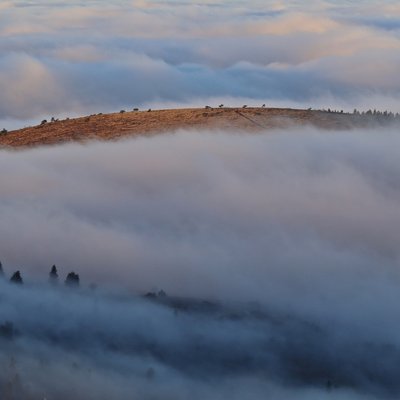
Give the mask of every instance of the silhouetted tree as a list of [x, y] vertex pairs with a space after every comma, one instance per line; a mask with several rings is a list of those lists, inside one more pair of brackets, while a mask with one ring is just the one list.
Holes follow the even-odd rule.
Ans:
[[12, 276], [11, 275], [10, 282], [17, 284], [23, 284], [23, 280], [21, 276], [20, 271], [16, 271]]
[[53, 265], [49, 273], [49, 282], [53, 284], [57, 284], [59, 280], [59, 278], [56, 265]]
[[0, 278], [3, 278], [4, 276], [4, 272], [3, 267], [1, 261], [0, 264]]
[[79, 275], [73, 272], [70, 272], [67, 276], [65, 282], [66, 285], [72, 287], [78, 287], [80, 282], [80, 280]]

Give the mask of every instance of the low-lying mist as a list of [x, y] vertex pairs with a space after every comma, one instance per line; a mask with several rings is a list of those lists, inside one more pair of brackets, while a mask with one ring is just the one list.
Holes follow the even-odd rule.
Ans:
[[[7, 276], [20, 269], [25, 282], [22, 287], [0, 282], [0, 361], [6, 371], [0, 378], [1, 398], [46, 399], [262, 399], [359, 399], [398, 398], [400, 365], [398, 305], [400, 301], [399, 247], [400, 229], [400, 137], [394, 129], [339, 132], [320, 132], [312, 128], [257, 134], [222, 132], [181, 132], [110, 143], [59, 146], [17, 152], [3, 151], [0, 156], [0, 258]], [[81, 290], [49, 286], [46, 278], [52, 264], [56, 263], [63, 278], [70, 270], [81, 274]], [[163, 289], [169, 296], [156, 300], [141, 297], [144, 293]], [[95, 290], [87, 288], [93, 283], [99, 286]]]

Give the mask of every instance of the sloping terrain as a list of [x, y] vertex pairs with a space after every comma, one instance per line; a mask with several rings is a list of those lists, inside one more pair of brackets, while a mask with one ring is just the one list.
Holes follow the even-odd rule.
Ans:
[[109, 114], [100, 114], [77, 118], [43, 123], [37, 126], [29, 127], [13, 131], [0, 135], [0, 147], [9, 147], [14, 148], [56, 144], [73, 141], [83, 142], [90, 140], [114, 140], [126, 136], [151, 134], [182, 129], [226, 129], [246, 131], [255, 131], [292, 126], [310, 125], [324, 129], [347, 129], [366, 126], [372, 123], [385, 124], [399, 120], [392, 117], [376, 117], [365, 115], [306, 110], [267, 108], [207, 108], [203, 109], [181, 109], [121, 112]]

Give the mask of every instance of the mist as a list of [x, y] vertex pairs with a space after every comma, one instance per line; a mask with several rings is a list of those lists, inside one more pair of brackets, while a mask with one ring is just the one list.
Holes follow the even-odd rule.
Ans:
[[[399, 366], [398, 306], [400, 298], [399, 253], [399, 139], [396, 129], [387, 128], [333, 132], [308, 128], [252, 134], [237, 132], [181, 131], [108, 143], [71, 144], [20, 151], [2, 151], [0, 159], [0, 256], [7, 279], [16, 269], [21, 271], [25, 284], [21, 287], [1, 283], [2, 362], [9, 367], [7, 382], [26, 399], [39, 394], [49, 399], [78, 398], [264, 398], [266, 394], [275, 398], [397, 398], [400, 390], [397, 380]], [[81, 275], [81, 290], [66, 290], [61, 283], [71, 270]], [[58, 289], [49, 286], [46, 278], [52, 264], [57, 264], [61, 281]], [[168, 297], [152, 300], [142, 295], [163, 290]]]

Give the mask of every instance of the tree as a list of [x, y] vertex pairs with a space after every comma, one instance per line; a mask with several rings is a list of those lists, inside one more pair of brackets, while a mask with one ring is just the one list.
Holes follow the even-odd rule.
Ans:
[[53, 284], [57, 284], [59, 279], [59, 278], [56, 265], [53, 265], [49, 273], [49, 282]]
[[20, 271], [17, 271], [11, 276], [10, 281], [12, 283], [19, 284], [23, 284], [23, 280], [21, 276]]
[[67, 276], [65, 282], [66, 286], [73, 287], [79, 287], [80, 280], [79, 275], [73, 272], [70, 272]]
[[3, 267], [1, 261], [0, 264], [0, 277], [3, 278], [4, 276], [4, 272]]

